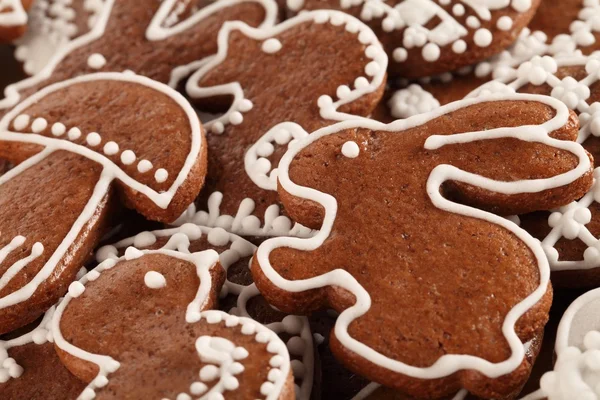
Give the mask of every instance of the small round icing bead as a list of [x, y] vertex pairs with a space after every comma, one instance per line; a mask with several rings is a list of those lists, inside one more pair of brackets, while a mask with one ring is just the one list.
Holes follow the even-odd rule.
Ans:
[[90, 132], [86, 137], [86, 141], [88, 145], [93, 147], [98, 146], [101, 142], [101, 136], [96, 132]]
[[48, 125], [48, 122], [43, 118], [36, 118], [33, 122], [31, 127], [33, 132], [36, 133], [43, 132], [41, 131], [45, 130]]
[[80, 129], [76, 127], [74, 127], [70, 129], [69, 130], [67, 134], [67, 135], [70, 140], [76, 140], [80, 138], [82, 133]]
[[346, 157], [351, 158], [357, 158], [360, 152], [360, 149], [357, 143], [353, 141], [348, 141], [343, 144], [342, 149], [342, 154]]
[[76, 298], [80, 296], [85, 290], [85, 289], [84, 285], [80, 282], [79, 281], [75, 281], [70, 284], [68, 288], [68, 294], [74, 298]]
[[145, 173], [149, 171], [153, 168], [153, 164], [150, 161], [146, 160], [141, 160], [138, 164], [137, 168], [140, 173]]
[[87, 63], [89, 67], [96, 70], [100, 69], [105, 66], [107, 61], [103, 55], [98, 53], [93, 53], [95, 54], [91, 54], [88, 58]]
[[155, 179], [158, 183], [162, 183], [166, 181], [168, 177], [168, 173], [165, 169], [159, 168], [155, 173]]
[[17, 131], [21, 131], [25, 129], [29, 124], [30, 123], [30, 119], [29, 115], [24, 114], [20, 114], [22, 115], [17, 116], [13, 122], [13, 126]]
[[511, 17], [507, 16], [503, 16], [498, 19], [497, 23], [497, 27], [498, 29], [503, 31], [507, 31], [511, 29], [513, 25], [513, 21]]
[[282, 48], [282, 44], [281, 43], [278, 39], [274, 38], [271, 38], [263, 42], [261, 49], [266, 53], [271, 54], [278, 52]]
[[457, 54], [461, 54], [465, 52], [467, 48], [467, 45], [465, 41], [463, 40], [458, 40], [453, 43], [452, 48], [453, 52]]
[[423, 57], [425, 61], [432, 62], [436, 61], [439, 59], [440, 55], [440, 49], [438, 45], [434, 43], [429, 43], [423, 47], [422, 52]]
[[66, 128], [65, 125], [59, 122], [55, 123], [54, 123], [51, 129], [52, 134], [55, 136], [61, 136], [66, 132]]
[[136, 159], [136, 156], [134, 152], [130, 150], [125, 150], [121, 155], [121, 162], [125, 165], [130, 165], [134, 163]]
[[164, 276], [158, 272], [154, 271], [150, 271], [145, 274], [144, 278], [144, 282], [147, 287], [153, 289], [157, 289], [164, 288], [167, 284], [166, 280]]
[[106, 143], [103, 149], [104, 153], [107, 155], [114, 155], [118, 153], [119, 151], [119, 147], [117, 143], [113, 141], [110, 141]]
[[488, 47], [491, 43], [493, 38], [492, 33], [487, 29], [483, 28], [477, 30], [474, 35], [474, 42], [477, 46], [482, 47]]

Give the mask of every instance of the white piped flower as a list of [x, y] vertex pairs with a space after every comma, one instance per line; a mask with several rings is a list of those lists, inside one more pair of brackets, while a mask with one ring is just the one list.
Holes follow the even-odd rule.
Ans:
[[419, 114], [431, 111], [441, 106], [440, 105], [439, 101], [430, 93], [422, 89], [422, 87], [416, 84], [412, 84], [406, 88], [396, 91], [388, 103], [391, 110], [391, 114], [396, 118], [407, 118]]
[[520, 65], [517, 71], [517, 75], [519, 79], [524, 79], [535, 85], [540, 85], [546, 82], [548, 76], [556, 72], [557, 70], [557, 66], [556, 62], [552, 57], [546, 56], [541, 57], [539, 56], [534, 56], [531, 60]]
[[571, 109], [575, 109], [581, 101], [588, 99], [590, 95], [590, 88], [584, 84], [579, 82], [570, 76], [567, 76], [557, 85], [553, 89], [551, 93], [552, 96], [566, 104]]

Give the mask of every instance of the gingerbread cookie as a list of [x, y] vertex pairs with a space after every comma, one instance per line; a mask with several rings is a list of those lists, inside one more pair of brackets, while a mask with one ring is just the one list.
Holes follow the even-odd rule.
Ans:
[[0, 3], [0, 42], [9, 42], [21, 36], [26, 31], [28, 19], [27, 10], [32, 4], [34, 0], [2, 0]]
[[156, 250], [139, 250], [134, 247], [128, 247], [123, 257], [116, 259], [112, 257], [104, 261], [80, 280], [71, 284], [67, 295], [58, 307], [53, 320], [54, 339], [61, 359], [70, 371], [89, 384], [80, 396], [84, 399], [126, 397], [134, 393], [137, 398], [188, 398], [192, 397], [294, 399], [290, 362], [286, 347], [276, 334], [253, 320], [213, 310], [225, 279], [225, 270], [220, 266], [218, 253], [213, 250], [190, 252], [190, 237], [181, 233], [172, 236], [163, 248]]
[[112, 211], [123, 203], [151, 219], [166, 222], [174, 220], [196, 196], [202, 186], [206, 169], [206, 146], [201, 125], [192, 107], [179, 93], [165, 85], [131, 73], [97, 73], [76, 78], [47, 87], [21, 103], [0, 120], [0, 156], [20, 164], [0, 178], [0, 332], [8, 332], [36, 319], [63, 295], [78, 270], [99, 242]]
[[23, 70], [29, 75], [33, 75], [41, 71], [61, 47], [65, 46], [74, 39], [87, 33], [94, 27], [105, 4], [105, 0], [73, 0], [69, 1], [59, 0], [36, 0], [29, 11], [29, 25], [27, 31], [22, 37], [15, 41], [17, 47], [14, 54], [17, 60], [23, 64]]
[[292, 12], [325, 8], [332, 8], [347, 12], [360, 18], [371, 26], [385, 47], [390, 59], [389, 70], [390, 76], [415, 79], [419, 77], [435, 75], [456, 70], [462, 67], [474, 64], [502, 51], [514, 42], [523, 28], [527, 26], [540, 3], [539, 0], [486, 1], [486, 2], [462, 0], [394, 0], [390, 1], [368, 0], [287, 0], [287, 7]]
[[53, 306], [44, 316], [42, 320], [34, 328], [27, 332], [10, 338], [0, 338], [0, 391], [4, 400], [35, 399], [48, 398], [75, 399], [82, 392], [86, 385], [74, 376], [62, 365], [54, 348], [52, 333], [50, 327], [52, 317], [55, 309]]
[[141, 249], [167, 249], [193, 253], [210, 249], [219, 252], [219, 262], [226, 272], [225, 282], [220, 292], [220, 309], [233, 315], [250, 318], [264, 325], [279, 335], [285, 342], [291, 357], [291, 366], [296, 382], [296, 400], [311, 400], [315, 372], [314, 347], [312, 333], [307, 318], [288, 315], [275, 310], [260, 297], [250, 275], [249, 262], [256, 248], [253, 244], [236, 235], [227, 232], [220, 228], [209, 228], [186, 223], [179, 228], [142, 232], [133, 237], [122, 240], [114, 244], [102, 247], [96, 254], [97, 261], [102, 262], [108, 259], [115, 259], [124, 254], [125, 249], [131, 246]]
[[526, 396], [521, 400], [560, 400], [576, 398], [595, 398], [600, 394], [598, 384], [600, 380], [600, 320], [598, 316], [598, 308], [600, 304], [600, 289], [595, 289], [579, 297], [571, 304], [562, 317], [558, 329], [555, 347], [556, 361], [553, 370], [543, 375], [540, 381], [540, 389]]
[[368, 378], [416, 397], [453, 395], [462, 388], [483, 398], [502, 397], [522, 387], [532, 366], [525, 360], [523, 344], [542, 333], [551, 300], [548, 262], [540, 244], [511, 221], [480, 209], [506, 214], [566, 204], [582, 195], [592, 184], [592, 168], [589, 155], [579, 144], [551, 137], [574, 140], [578, 130], [567, 107], [556, 99], [531, 95], [514, 95], [457, 102], [431, 113], [386, 125], [374, 121], [350, 120], [316, 131], [286, 152], [279, 165], [279, 192], [287, 211], [297, 222], [321, 230], [310, 239], [274, 238], [261, 244], [253, 260], [252, 271], [257, 287], [270, 303], [285, 312], [304, 313], [327, 306], [341, 312], [331, 337], [332, 351], [348, 368]]
[[183, 67], [191, 63], [197, 69], [196, 61], [215, 53], [217, 49], [216, 36], [224, 21], [240, 19], [254, 25], [272, 25], [275, 21], [277, 8], [273, 0], [219, 0], [196, 10], [197, 1], [167, 0], [160, 2], [153, 0], [130, 1], [126, 0], [105, 0], [93, 29], [88, 33], [62, 46], [42, 70], [34, 76], [6, 88], [4, 100], [0, 101], [0, 110], [10, 108], [25, 97], [53, 83], [94, 71], [123, 71], [128, 70], [164, 83], [179, 80], [189, 72], [191, 67]]
[[240, 22], [226, 23], [219, 34], [219, 53], [189, 78], [186, 91], [202, 108], [211, 107], [226, 113], [207, 124], [209, 149], [209, 174], [206, 187], [192, 212], [191, 222], [201, 225], [221, 227], [236, 234], [263, 237], [284, 235], [307, 236], [310, 231], [291, 222], [285, 215], [281, 215], [276, 192], [276, 172], [273, 167], [290, 144], [299, 139], [292, 131], [284, 129], [271, 130], [276, 124], [287, 121], [300, 125], [309, 131], [332, 123], [350, 114], [368, 117], [381, 97], [385, 85], [386, 55], [370, 28], [355, 18], [340, 12], [324, 10], [302, 14], [272, 28], [254, 29]]
[[[592, 287], [600, 284], [600, 254], [599, 250], [600, 224], [599, 216], [600, 206], [597, 201], [597, 183], [594, 183], [589, 192], [575, 202], [555, 210], [551, 213], [541, 212], [521, 217], [522, 226], [541, 241], [548, 257], [553, 274], [553, 283], [557, 286], [580, 287]], [[470, 96], [491, 92], [522, 92], [549, 95], [561, 101], [578, 114], [581, 127], [577, 139], [595, 158], [600, 158], [600, 132], [596, 129], [598, 117], [596, 110], [600, 109], [600, 87], [597, 83], [600, 78], [600, 61], [592, 57], [577, 56], [553, 58], [547, 57], [537, 57], [515, 69], [507, 70], [503, 79], [491, 82], [474, 91]]]

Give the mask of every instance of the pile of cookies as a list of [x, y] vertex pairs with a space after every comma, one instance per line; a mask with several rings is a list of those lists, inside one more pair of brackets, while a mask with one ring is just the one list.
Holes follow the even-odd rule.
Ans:
[[594, 160], [600, 158], [600, 54], [600, 0], [0, 0], [0, 72], [6, 85], [0, 104], [0, 399], [220, 399], [575, 400], [600, 400], [600, 288], [600, 188]]

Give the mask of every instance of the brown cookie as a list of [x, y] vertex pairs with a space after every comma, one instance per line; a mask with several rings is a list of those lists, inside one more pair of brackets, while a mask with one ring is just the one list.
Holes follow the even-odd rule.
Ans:
[[293, 12], [326, 8], [342, 10], [360, 18], [371, 26], [384, 46], [390, 58], [388, 69], [390, 76], [407, 78], [411, 79], [449, 72], [481, 61], [502, 51], [514, 42], [523, 28], [530, 22], [541, 0], [526, 0], [473, 2], [460, 0], [393, 0], [389, 1], [369, 0], [287, 0], [287, 8]]
[[74, 400], [82, 391], [86, 385], [70, 373], [60, 361], [52, 343], [51, 322], [55, 307], [52, 307], [35, 327], [25, 333], [19, 334], [9, 338], [1, 337], [0, 342], [0, 391], [4, 400], [38, 399], [57, 399]]
[[273, 0], [251, 0], [245, 1], [221, 0], [207, 4], [201, 1], [171, 0], [160, 2], [153, 0], [106, 0], [91, 31], [61, 47], [43, 69], [32, 77], [8, 87], [5, 91], [5, 99], [0, 102], [0, 111], [9, 109], [29, 95], [50, 84], [83, 74], [98, 71], [121, 71], [129, 70], [163, 83], [174, 82], [184, 77], [190, 70], [186, 65], [192, 63], [192, 69], [198, 60], [215, 53], [217, 49], [217, 34], [223, 22], [230, 20], [241, 20], [253, 25], [272, 25], [275, 21], [277, 9]]
[[27, 10], [32, 4], [34, 0], [3, 0], [0, 4], [0, 42], [9, 42], [21, 36], [26, 31], [28, 19]]
[[[597, 200], [597, 184], [594, 184], [588, 193], [576, 202], [549, 212], [542, 212], [521, 216], [521, 226], [542, 241], [553, 272], [552, 280], [554, 285], [560, 287], [594, 287], [600, 285], [600, 247], [597, 242], [600, 235], [600, 206]], [[600, 62], [592, 57], [573, 56], [556, 58], [535, 58], [508, 74], [502, 80], [490, 82], [471, 94], [519, 91], [517, 92], [540, 94], [553, 96], [578, 114], [581, 127], [577, 139], [596, 159], [600, 158], [600, 129], [598, 129], [600, 121], [600, 87], [598, 83], [600, 68]]]
[[589, 155], [578, 143], [551, 138], [575, 139], [577, 128], [566, 105], [550, 97], [527, 95], [516, 95], [457, 102], [431, 113], [386, 125], [373, 121], [346, 121], [313, 133], [286, 153], [279, 165], [279, 191], [286, 210], [294, 220], [321, 231], [310, 239], [273, 238], [260, 245], [252, 264], [253, 277], [264, 298], [284, 312], [305, 313], [328, 306], [341, 313], [330, 339], [334, 355], [354, 372], [415, 397], [441, 398], [465, 389], [477, 396], [488, 398], [507, 396], [525, 384], [532, 365], [525, 360], [524, 343], [540, 335], [546, 322], [552, 295], [549, 280], [550, 270], [541, 245], [513, 222], [481, 209], [510, 214], [520, 209], [528, 210], [563, 205], [583, 194], [592, 184], [592, 168]]
[[207, 124], [209, 148], [209, 174], [206, 187], [197, 202], [197, 212], [189, 220], [200, 225], [221, 227], [228, 231], [248, 237], [252, 236], [265, 237], [281, 235], [308, 236], [310, 231], [291, 222], [285, 215], [280, 215], [276, 191], [276, 172], [274, 168], [288, 145], [298, 138], [287, 130], [271, 130], [276, 124], [286, 121], [300, 125], [310, 131], [329, 124], [349, 114], [369, 116], [384, 91], [387, 57], [370, 28], [351, 16], [335, 11], [322, 10], [303, 14], [288, 20], [272, 28], [254, 29], [238, 22], [225, 23], [219, 37], [219, 51], [216, 57], [211, 59], [188, 80], [187, 92], [202, 108], [217, 107], [226, 113]]
[[101, 248], [96, 255], [98, 263], [110, 258], [118, 258], [130, 245], [142, 249], [178, 249], [182, 251], [186, 249], [193, 253], [211, 249], [219, 252], [219, 262], [226, 272], [226, 279], [220, 294], [219, 309], [231, 314], [253, 319], [275, 332], [285, 341], [291, 358], [291, 366], [296, 382], [296, 400], [315, 399], [314, 385], [318, 380], [319, 370], [315, 368], [313, 336], [308, 321], [305, 317], [292, 316], [275, 310], [260, 296], [252, 280], [249, 268], [249, 262], [256, 248], [253, 244], [236, 235], [228, 233], [220, 228], [210, 228], [185, 223], [179, 228], [142, 232], [135, 236]]
[[0, 157], [20, 164], [0, 178], [0, 333], [11, 331], [36, 319], [63, 295], [68, 286], [100, 240], [113, 208], [123, 203], [151, 219], [166, 222], [174, 220], [199, 193], [206, 171], [206, 148], [202, 127], [193, 109], [181, 95], [166, 85], [129, 73], [100, 73], [83, 76], [47, 87], [17, 106], [0, 121]]
[[28, 13], [29, 24], [26, 33], [14, 42], [17, 47], [15, 51], [15, 58], [22, 63], [23, 70], [29, 75], [33, 75], [41, 71], [60, 48], [65, 46], [70, 42], [87, 33], [94, 27], [105, 5], [103, 0], [72, 0], [68, 1], [60, 0], [38, 0], [33, 3]]
[[58, 307], [53, 320], [54, 340], [60, 357], [70, 371], [89, 384], [80, 398], [187, 398], [208, 395], [217, 398], [247, 399], [251, 398], [294, 399], [289, 356], [285, 345], [274, 333], [255, 321], [212, 310], [225, 279], [224, 269], [220, 266], [218, 253], [213, 250], [190, 253], [188, 236], [182, 234], [169, 238], [169, 245], [157, 250], [140, 250], [130, 246], [122, 258], [108, 258], [80, 280], [71, 284], [68, 294]]
[[540, 381], [540, 389], [525, 396], [522, 400], [536, 400], [547, 399], [566, 400], [574, 398], [593, 398], [599, 394], [600, 370], [600, 324], [597, 311], [600, 304], [600, 289], [595, 289], [580, 296], [569, 306], [563, 315], [558, 328], [555, 347], [556, 361], [552, 370], [543, 375]]

